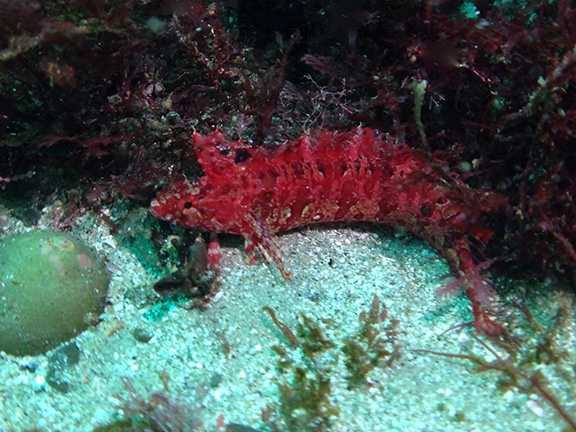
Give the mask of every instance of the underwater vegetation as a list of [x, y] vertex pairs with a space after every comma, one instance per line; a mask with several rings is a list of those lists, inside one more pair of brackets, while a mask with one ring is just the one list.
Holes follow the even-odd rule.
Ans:
[[[385, 385], [378, 371], [391, 370], [400, 362], [404, 353], [398, 337], [403, 324], [390, 318], [387, 311], [375, 295], [370, 306], [359, 314], [359, 325], [356, 331], [343, 336], [333, 331], [341, 325], [333, 320], [313, 319], [302, 313], [293, 329], [277, 317], [275, 309], [263, 307], [269, 329], [275, 332], [280, 344], [270, 347], [278, 355], [276, 383], [278, 390], [278, 399], [263, 410], [260, 425], [255, 428], [235, 423], [227, 424], [224, 414], [220, 416], [215, 430], [247, 432], [262, 431], [288, 432], [297, 431], [331, 431], [341, 412], [333, 396], [335, 386], [345, 383], [347, 392], [364, 392], [374, 386]], [[574, 304], [568, 297], [559, 300], [555, 315], [535, 317], [524, 306], [516, 304], [511, 319], [514, 338], [511, 342], [489, 335], [480, 336], [471, 331], [467, 332], [474, 346], [461, 346], [461, 352], [437, 352], [417, 349], [412, 351], [421, 355], [432, 355], [471, 364], [471, 373], [490, 375], [484, 379], [497, 382], [500, 390], [496, 397], [505, 399], [505, 393], [511, 390], [540, 397], [550, 405], [567, 424], [565, 431], [576, 430], [572, 409], [562, 405], [551, 389], [555, 378], [560, 377], [566, 390], [573, 388], [576, 378], [573, 368], [574, 353], [564, 348], [563, 342], [567, 329], [558, 325], [559, 321], [572, 320]], [[185, 405], [169, 393], [167, 383], [164, 389], [144, 398], [136, 389], [130, 379], [122, 378], [129, 395], [120, 398], [122, 415], [116, 422], [95, 430], [137, 431], [142, 430], [178, 431], [213, 430], [197, 420], [195, 412], [198, 408]], [[466, 412], [455, 413], [455, 420], [465, 424]], [[462, 328], [449, 330], [438, 337], [446, 338], [453, 332], [461, 332]], [[197, 404], [201, 405], [204, 393], [199, 392]], [[531, 399], [535, 410], [539, 409], [536, 400]]]
[[280, 332], [280, 336], [287, 346], [276, 345], [271, 348], [279, 355], [278, 369], [281, 374], [278, 384], [279, 398], [277, 406], [270, 406], [263, 414], [264, 423], [273, 431], [330, 431], [334, 420], [338, 417], [339, 409], [331, 399], [332, 387], [332, 376], [337, 368], [338, 351], [344, 355], [343, 359], [349, 391], [357, 390], [361, 387], [370, 386], [369, 375], [374, 369], [388, 367], [401, 358], [401, 348], [397, 339], [398, 320], [389, 320], [386, 308], [382, 307], [378, 297], [374, 296], [369, 311], [360, 313], [359, 317], [360, 325], [356, 333], [340, 340], [334, 340], [326, 335], [321, 324], [302, 314], [294, 332], [276, 316], [276, 312], [270, 307], [263, 308], [268, 314], [273, 324]]
[[[193, 144], [195, 136], [211, 136], [217, 127], [230, 142], [244, 143], [242, 148], [218, 147], [220, 158], [248, 164], [260, 153], [264, 163], [310, 132], [344, 134], [359, 128], [382, 131], [402, 143], [428, 165], [411, 179], [427, 190], [439, 182], [450, 190], [489, 191], [507, 203], [484, 218], [485, 235], [464, 232], [467, 276], [447, 285], [446, 293], [462, 283], [493, 291], [486, 281], [491, 274], [513, 273], [526, 278], [550, 278], [572, 284], [576, 279], [576, 107], [576, 4], [570, 0], [533, 1], [393, 0], [257, 2], [253, 0], [229, 1], [171, 0], [74, 0], [28, 1], [0, 0], [0, 216], [8, 212], [31, 226], [37, 226], [45, 208], [58, 199], [62, 203], [54, 211], [54, 230], [69, 231], [79, 216], [89, 211], [107, 222], [115, 234], [159, 280], [155, 291], [169, 296], [178, 293], [193, 297], [197, 306], [207, 305], [218, 289], [217, 273], [200, 252], [189, 251], [198, 236], [144, 215], [151, 201], [173, 184], [204, 177], [210, 169]], [[269, 428], [279, 421], [290, 430], [328, 430], [337, 410], [330, 402], [330, 373], [316, 358], [338, 349], [345, 361], [350, 389], [366, 386], [371, 371], [397, 356], [395, 326], [377, 302], [361, 318], [361, 333], [341, 344], [326, 338], [311, 317], [303, 317], [294, 333], [268, 309], [267, 313], [290, 344], [277, 348], [286, 381], [278, 382], [282, 400], [270, 415]], [[574, 427], [570, 412], [555, 401], [544, 380], [527, 368], [510, 334], [473, 336], [496, 359], [490, 363], [468, 354], [433, 353], [472, 362], [481, 369], [497, 370], [521, 391], [539, 393]], [[253, 246], [281, 265], [269, 232], [252, 225]], [[133, 399], [132, 414], [150, 417], [148, 408], [173, 409], [172, 403], [158, 394], [152, 402]], [[491, 323], [498, 310], [475, 308], [476, 322]], [[546, 341], [538, 345], [532, 364], [549, 361]], [[418, 217], [429, 216], [433, 209], [421, 199]], [[418, 218], [411, 231], [425, 232], [428, 225]], [[296, 363], [287, 354], [296, 350], [305, 361]], [[117, 202], [131, 199], [133, 207], [124, 210]], [[326, 165], [333, 161], [327, 152], [317, 159]], [[322, 208], [320, 219], [329, 214], [331, 209]], [[341, 154], [352, 150], [342, 143]], [[157, 420], [147, 418], [144, 428]], [[0, 233], [6, 233], [0, 217]]]
[[[535, 317], [526, 306], [517, 303], [513, 304], [514, 316], [511, 320], [511, 332], [515, 336], [507, 342], [489, 335], [479, 336], [470, 332], [470, 336], [481, 349], [475, 353], [459, 353], [437, 352], [426, 350], [414, 350], [418, 352], [427, 353], [451, 359], [459, 359], [472, 363], [475, 367], [474, 373], [484, 373], [495, 370], [499, 388], [503, 392], [509, 389], [514, 389], [529, 396], [535, 394], [547, 402], [568, 425], [563, 431], [576, 431], [576, 420], [573, 407], [567, 407], [560, 403], [549, 383], [559, 374], [571, 389], [576, 383], [576, 373], [570, 365], [574, 362], [574, 353], [564, 348], [563, 343], [569, 330], [564, 324], [573, 319], [574, 313], [574, 302], [568, 298], [560, 297], [554, 316]], [[456, 329], [448, 329], [442, 336]]]
[[73, 184], [80, 192], [68, 199], [97, 210], [120, 194], [146, 205], [157, 192], [182, 175], [199, 176], [190, 142], [192, 128], [208, 133], [216, 124], [231, 138], [274, 147], [311, 129], [342, 131], [361, 125], [380, 129], [442, 161], [442, 170], [474, 187], [496, 189], [506, 197], [511, 209], [492, 223], [498, 232], [485, 254], [534, 274], [531, 268], [570, 279], [576, 266], [574, 191], [574, 83], [576, 64], [576, 6], [568, 0], [541, 3], [430, 1], [291, 2], [282, 12], [272, 4], [160, 0], [141, 2], [58, 0], [40, 3], [2, 1], [0, 49], [0, 184], [16, 209], [27, 194], [37, 194], [26, 216], [32, 221], [50, 193], [51, 180]]

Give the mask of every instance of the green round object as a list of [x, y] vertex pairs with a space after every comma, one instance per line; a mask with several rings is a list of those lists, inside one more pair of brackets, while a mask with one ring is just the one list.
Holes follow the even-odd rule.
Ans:
[[102, 260], [83, 241], [68, 233], [53, 231], [41, 231], [5, 238], [0, 241], [0, 350], [16, 355], [35, 355], [40, 354], [74, 337], [86, 329], [103, 312], [109, 283], [108, 273]]

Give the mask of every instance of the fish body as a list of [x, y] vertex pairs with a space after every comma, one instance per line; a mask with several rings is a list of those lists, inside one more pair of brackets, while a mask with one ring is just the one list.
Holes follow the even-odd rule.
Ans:
[[[296, 140], [273, 149], [253, 148], [241, 141], [228, 141], [219, 130], [210, 135], [193, 134], [194, 151], [205, 175], [196, 180], [178, 180], [151, 202], [151, 211], [154, 216], [187, 228], [195, 228], [209, 232], [229, 233], [243, 235], [247, 241], [246, 251], [253, 260], [257, 250], [265, 260], [274, 262], [284, 277], [289, 278], [273, 234], [306, 225], [329, 222], [368, 222], [403, 228], [427, 241], [444, 255], [458, 277], [475, 272], [476, 267], [469, 246], [469, 239], [474, 238], [485, 244], [494, 233], [481, 224], [483, 214], [500, 211], [506, 207], [506, 201], [501, 195], [489, 190], [474, 190], [442, 170], [439, 163], [430, 161], [423, 152], [413, 149], [389, 135], [370, 128], [357, 128], [348, 132], [310, 131]], [[471, 285], [466, 291], [477, 308], [484, 301]]]

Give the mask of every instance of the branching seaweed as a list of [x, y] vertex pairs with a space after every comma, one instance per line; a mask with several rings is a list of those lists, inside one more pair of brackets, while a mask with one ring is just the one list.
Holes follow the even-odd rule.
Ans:
[[366, 383], [368, 373], [382, 364], [389, 366], [400, 357], [400, 348], [397, 342], [397, 329], [399, 322], [395, 320], [388, 320], [388, 314], [386, 308], [381, 308], [379, 298], [375, 295], [369, 313], [361, 312], [360, 317], [361, 327], [353, 337], [345, 340], [342, 350], [346, 357], [345, 366], [351, 375], [347, 377], [350, 389]]
[[565, 360], [566, 353], [559, 349], [558, 339], [560, 335], [560, 329], [568, 327], [562, 325], [557, 321], [565, 321], [574, 316], [570, 306], [564, 306], [560, 307], [552, 325], [547, 328], [543, 327], [525, 307], [515, 304], [525, 318], [528, 325], [528, 332], [534, 342], [527, 346], [523, 346], [517, 338], [517, 344], [510, 344], [502, 345], [502, 341], [489, 335], [481, 337], [473, 333], [468, 335], [492, 355], [493, 360], [487, 360], [483, 357], [473, 354], [449, 353], [426, 350], [414, 350], [420, 352], [451, 358], [455, 358], [469, 361], [476, 365], [478, 373], [491, 370], [500, 372], [499, 386], [504, 387], [513, 387], [528, 395], [535, 393], [547, 401], [569, 426], [571, 431], [576, 431], [576, 420], [550, 389], [546, 383], [547, 379], [540, 366], [553, 363], [559, 363]]
[[[332, 390], [331, 377], [338, 372], [340, 353], [344, 354], [343, 366], [350, 374], [344, 378], [348, 381], [348, 390], [359, 389], [367, 380], [367, 375], [378, 366], [390, 366], [400, 355], [400, 350], [397, 340], [398, 321], [388, 319], [387, 310], [381, 306], [379, 299], [374, 295], [370, 310], [359, 314], [360, 328], [352, 336], [336, 341], [329, 338], [318, 323], [303, 314], [294, 332], [284, 323], [278, 319], [274, 310], [268, 306], [263, 308], [270, 316], [273, 323], [281, 332], [281, 337], [292, 352], [281, 346], [271, 347], [280, 357], [277, 369], [286, 376], [278, 384], [280, 399], [276, 412], [287, 431], [329, 431], [340, 410], [330, 400]], [[278, 427], [273, 415], [265, 422], [273, 430], [285, 430]]]
[[197, 419], [193, 410], [162, 392], [153, 392], [147, 400], [141, 396], [134, 386], [130, 379], [123, 377], [122, 381], [128, 393], [128, 398], [120, 398], [124, 401], [120, 408], [123, 413], [123, 418], [121, 419], [112, 426], [108, 426], [99, 430], [139, 431], [168, 432], [192, 432], [198, 430], [203, 424]]
[[[278, 382], [280, 397], [279, 405], [276, 410], [282, 420], [287, 431], [292, 432], [310, 431], [319, 432], [329, 431], [334, 420], [338, 414], [339, 410], [329, 399], [332, 391], [330, 375], [332, 371], [330, 367], [320, 362], [318, 355], [322, 352], [334, 347], [335, 343], [328, 339], [324, 334], [318, 324], [303, 314], [301, 316], [302, 321], [298, 323], [296, 331], [297, 335], [284, 323], [277, 318], [274, 310], [269, 307], [262, 308], [269, 314], [274, 324], [280, 331], [287, 345], [299, 352], [306, 366], [302, 367], [290, 359], [290, 355], [283, 347], [275, 346], [271, 348], [280, 356], [279, 365], [279, 371], [290, 375]], [[268, 424], [274, 430], [278, 430], [274, 420], [268, 420]]]

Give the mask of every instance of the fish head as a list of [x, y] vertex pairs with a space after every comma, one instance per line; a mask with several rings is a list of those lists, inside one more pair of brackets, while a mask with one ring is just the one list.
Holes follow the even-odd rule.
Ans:
[[199, 209], [201, 198], [199, 185], [197, 181], [179, 180], [172, 183], [169, 189], [161, 194], [151, 201], [150, 208], [151, 214], [155, 217], [184, 227], [191, 228], [201, 227], [205, 222], [203, 215]]
[[183, 227], [192, 229], [196, 228], [206, 232], [236, 233], [236, 227], [241, 213], [232, 196], [225, 191], [230, 189], [221, 184], [211, 188], [203, 178], [194, 181], [186, 180], [175, 181], [167, 190], [151, 201], [150, 209], [152, 216]]

